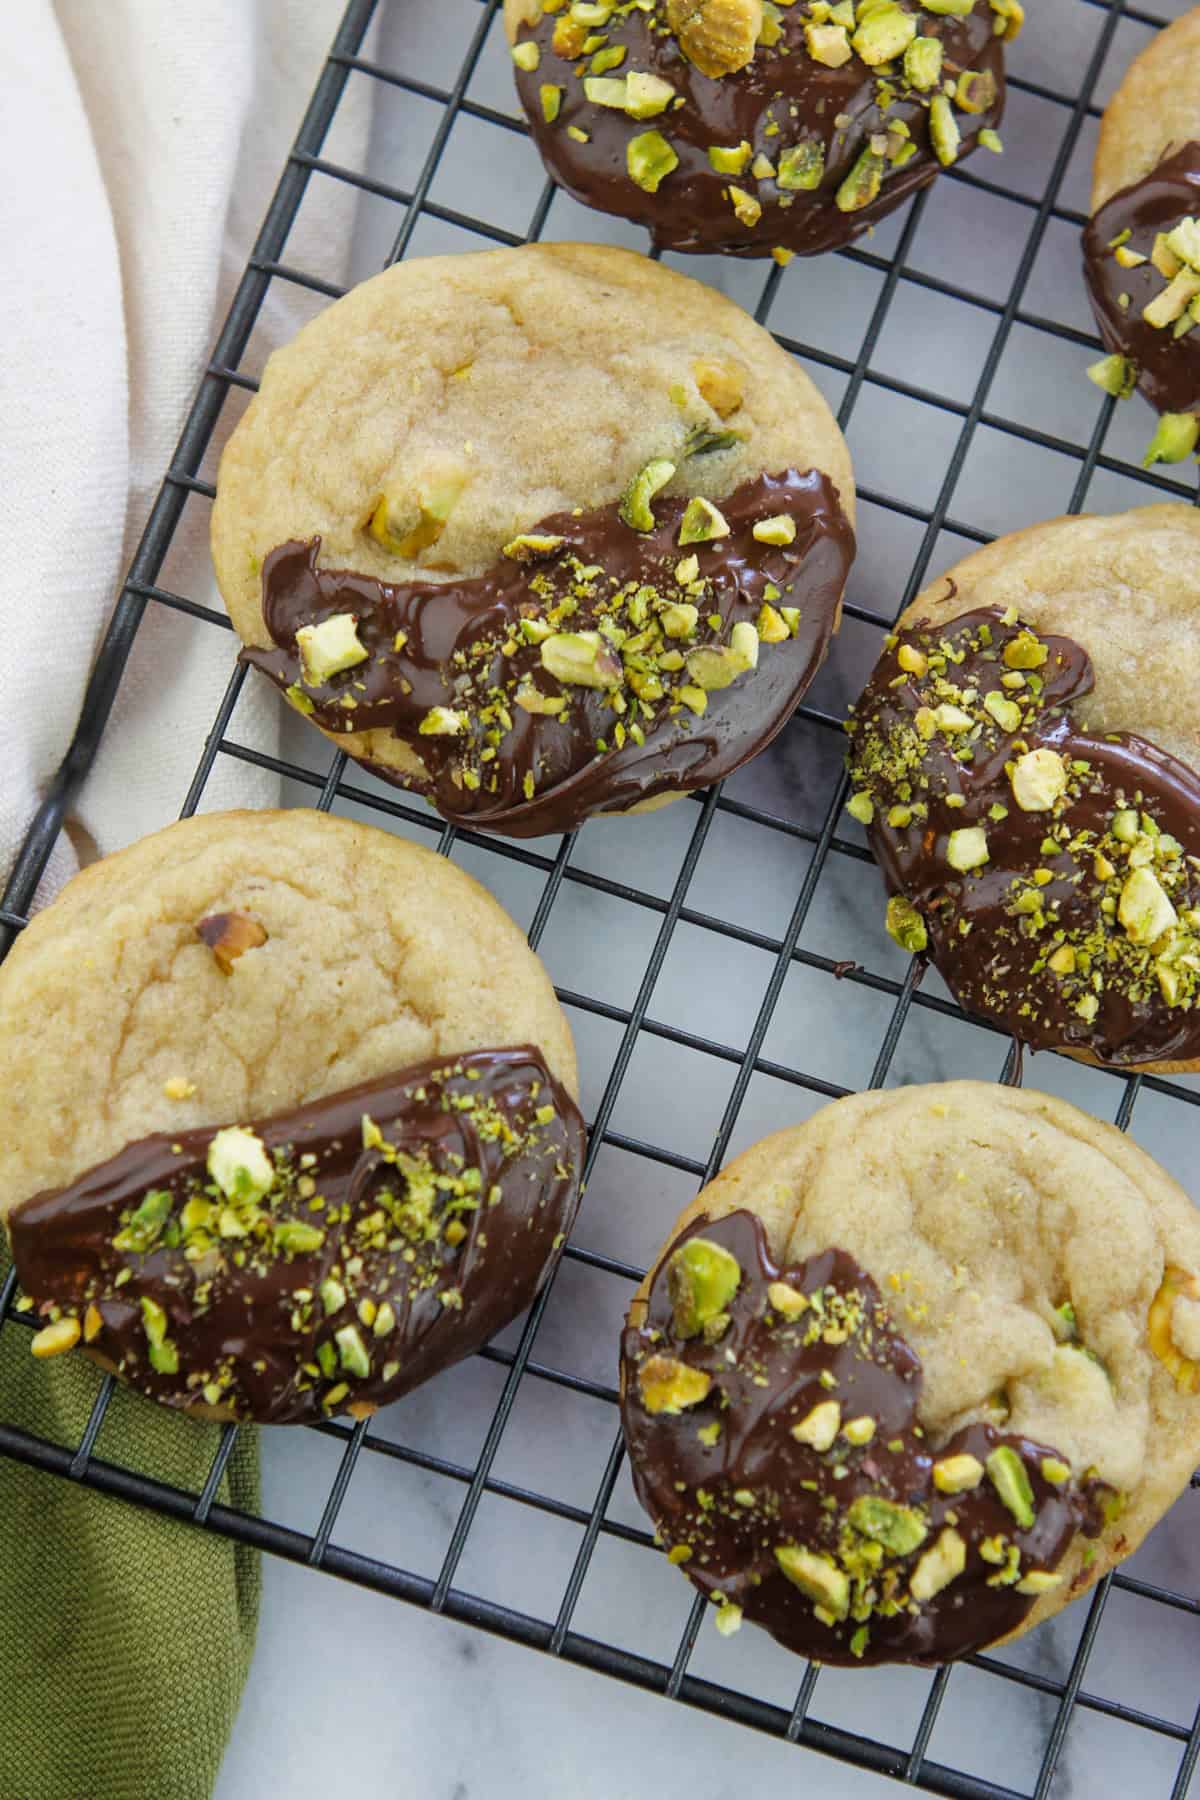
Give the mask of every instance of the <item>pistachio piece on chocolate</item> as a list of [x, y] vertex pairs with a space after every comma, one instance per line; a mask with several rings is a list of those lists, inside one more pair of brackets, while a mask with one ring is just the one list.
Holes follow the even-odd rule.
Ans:
[[673, 1305], [673, 1329], [678, 1337], [686, 1339], [698, 1335], [709, 1322], [722, 1315], [738, 1288], [742, 1275], [741, 1267], [734, 1256], [720, 1245], [702, 1237], [690, 1238], [672, 1257], [667, 1270], [668, 1289]]
[[840, 211], [849, 212], [861, 209], [871, 203], [879, 195], [885, 164], [883, 156], [869, 146], [863, 150], [837, 190], [834, 202]]
[[706, 1398], [712, 1387], [712, 1379], [707, 1373], [673, 1358], [656, 1354], [648, 1359], [638, 1369], [638, 1381], [642, 1402], [647, 1412], [675, 1414], [698, 1404]]
[[316, 625], [301, 626], [295, 634], [307, 682], [314, 686], [322, 685], [334, 676], [367, 660], [369, 653], [358, 637], [356, 615], [342, 612]]
[[678, 167], [679, 157], [667, 140], [658, 130], [651, 130], [628, 140], [626, 153], [627, 169], [631, 179], [642, 190], [652, 194], [657, 192], [662, 181]]
[[816, 1605], [823, 1607], [838, 1620], [846, 1619], [849, 1607], [849, 1578], [829, 1556], [806, 1550], [798, 1546], [777, 1546], [774, 1553], [782, 1573]]
[[790, 1434], [797, 1442], [804, 1443], [820, 1453], [827, 1451], [835, 1441], [841, 1426], [841, 1410], [838, 1402], [830, 1400], [818, 1403], [805, 1417], [790, 1428]]
[[730, 685], [741, 675], [757, 666], [759, 638], [755, 627], [746, 620], [733, 627], [730, 644], [723, 646], [702, 646], [690, 652], [685, 660], [691, 681], [704, 691], [718, 690]]
[[440, 705], [429, 708], [418, 727], [419, 736], [457, 736], [464, 732], [468, 723], [465, 713]]
[[819, 141], [808, 139], [786, 149], [780, 154], [775, 177], [778, 187], [785, 192], [813, 190], [818, 187], [823, 177], [825, 165], [825, 151]]
[[1018, 758], [1012, 768], [1011, 783], [1015, 801], [1024, 812], [1050, 810], [1065, 791], [1068, 784], [1068, 774], [1062, 756], [1050, 748], [1040, 748], [1025, 753]]
[[151, 1189], [146, 1194], [123, 1228], [113, 1239], [114, 1249], [145, 1255], [153, 1248], [160, 1236], [172, 1209], [172, 1196], [166, 1189]]
[[851, 40], [852, 47], [868, 66], [875, 66], [892, 60], [903, 52], [916, 36], [917, 24], [915, 16], [889, 0], [884, 0], [869, 11], [861, 8], [861, 21]]
[[989, 1455], [986, 1462], [987, 1474], [1000, 1499], [1012, 1515], [1021, 1529], [1026, 1530], [1032, 1527], [1036, 1517], [1033, 1502], [1033, 1491], [1026, 1468], [1019, 1454], [1010, 1445], [999, 1445]]
[[800, 1317], [809, 1307], [809, 1297], [800, 1290], [785, 1282], [775, 1281], [768, 1286], [767, 1295], [771, 1307], [787, 1320], [792, 1321]]
[[1029, 630], [1023, 628], [1006, 644], [1003, 654], [1004, 665], [1011, 670], [1031, 670], [1040, 668], [1048, 658], [1048, 648]]
[[940, 92], [931, 100], [929, 115], [930, 138], [937, 160], [944, 166], [951, 166], [956, 160], [961, 139], [959, 128], [947, 96]]
[[543, 534], [519, 534], [503, 546], [502, 554], [508, 558], [522, 563], [550, 555], [562, 546], [564, 540], [561, 535]]
[[795, 542], [796, 532], [795, 521], [788, 515], [784, 514], [757, 521], [752, 528], [752, 535], [756, 541], [773, 546], [785, 546]]
[[64, 1317], [44, 1327], [35, 1334], [30, 1343], [31, 1352], [37, 1359], [46, 1359], [63, 1353], [76, 1345], [82, 1335], [79, 1320], [71, 1317]]
[[1164, 1367], [1180, 1393], [1195, 1393], [1200, 1390], [1200, 1363], [1186, 1357], [1174, 1339], [1172, 1329], [1176, 1306], [1179, 1301], [1195, 1303], [1200, 1300], [1200, 1283], [1195, 1276], [1178, 1267], [1168, 1265], [1148, 1311], [1147, 1322], [1147, 1338], [1152, 1353]]
[[1062, 1585], [1065, 1577], [1061, 1574], [1045, 1570], [1032, 1570], [1016, 1583], [1016, 1592], [1028, 1595], [1040, 1596]]
[[698, 608], [690, 603], [679, 602], [670, 604], [664, 608], [660, 616], [663, 631], [670, 639], [685, 639], [693, 635], [696, 629], [699, 617]]
[[210, 1177], [227, 1198], [234, 1201], [255, 1201], [267, 1193], [275, 1181], [275, 1168], [262, 1140], [244, 1127], [233, 1126], [219, 1130], [211, 1140], [205, 1163]]
[[676, 472], [676, 465], [665, 459], [654, 459], [645, 465], [632, 479], [626, 489], [620, 504], [619, 515], [623, 523], [638, 532], [651, 532], [656, 521], [649, 505], [654, 496], [671, 481]]
[[972, 1489], [979, 1485], [984, 1475], [984, 1466], [976, 1457], [965, 1453], [948, 1457], [934, 1463], [932, 1470], [934, 1485], [941, 1493], [954, 1494]]
[[981, 826], [971, 826], [949, 832], [946, 855], [947, 861], [951, 867], [960, 872], [966, 872], [984, 865], [989, 859], [986, 831]]
[[730, 527], [724, 516], [714, 504], [703, 497], [695, 496], [688, 503], [682, 518], [677, 541], [681, 547], [715, 540], [730, 535]]
[[946, 1527], [940, 1533], [934, 1545], [920, 1557], [911, 1579], [910, 1590], [913, 1599], [922, 1604], [928, 1601], [950, 1584], [965, 1569], [966, 1547], [964, 1539], [953, 1527]]
[[885, 926], [889, 935], [900, 948], [910, 954], [919, 954], [928, 947], [928, 935], [924, 919], [914, 904], [903, 895], [894, 895], [888, 901], [885, 914]]
[[831, 23], [808, 23], [805, 27], [805, 37], [809, 55], [815, 61], [826, 67], [837, 68], [850, 61], [853, 55], [848, 32], [843, 26]]
[[919, 36], [906, 47], [904, 58], [904, 74], [909, 84], [919, 91], [927, 91], [937, 87], [941, 77], [943, 48], [940, 40], [933, 37]]
[[875, 1495], [860, 1495], [849, 1507], [847, 1515], [850, 1526], [861, 1535], [879, 1543], [892, 1555], [903, 1556], [918, 1548], [928, 1535], [928, 1526], [924, 1517], [918, 1510]]
[[542, 666], [557, 679], [567, 684], [600, 689], [619, 687], [622, 681], [621, 665], [598, 632], [586, 631], [577, 633], [555, 633], [542, 642], [539, 653]]
[[1123, 884], [1118, 903], [1118, 918], [1130, 939], [1136, 944], [1151, 944], [1171, 930], [1179, 922], [1176, 910], [1152, 870], [1146, 867], [1134, 868]]
[[709, 162], [716, 173], [731, 175], [741, 175], [750, 162], [753, 152], [751, 144], [744, 140], [737, 146], [726, 147], [720, 146], [710, 146], [708, 150]]
[[667, 108], [675, 96], [675, 89], [665, 80], [651, 73], [631, 71], [626, 77], [624, 111], [632, 118], [642, 120], [657, 116]]
[[667, 0], [666, 15], [669, 28], [675, 35], [684, 54], [703, 75], [717, 79], [743, 68], [752, 60], [764, 23], [763, 0]]
[[196, 924], [196, 933], [210, 949], [222, 973], [229, 976], [232, 972], [234, 963], [249, 950], [260, 947], [268, 941], [268, 933], [258, 921], [243, 912], [210, 914]]

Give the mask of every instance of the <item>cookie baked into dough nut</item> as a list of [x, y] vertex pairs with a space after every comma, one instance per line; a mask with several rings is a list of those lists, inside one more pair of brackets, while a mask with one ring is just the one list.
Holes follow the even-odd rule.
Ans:
[[927, 951], [966, 1009], [992, 1018], [1033, 1048], [1062, 1048], [1094, 1061], [1163, 1071], [1200, 1069], [1200, 516], [1179, 503], [1108, 516], [1059, 518], [1003, 538], [966, 558], [918, 597], [886, 640], [879, 664], [850, 717], [851, 813], [864, 824], [889, 890], [887, 929], [909, 951]]
[[643, 223], [660, 249], [777, 257], [815, 254], [850, 242], [980, 144], [997, 152], [1004, 101], [1004, 45], [1018, 31], [1024, 14], [1018, 0], [901, 4], [894, 0], [815, 0], [782, 8], [754, 0], [650, 0], [650, 4], [549, 5], [539, 0], [504, 0], [519, 94], [542, 156], [554, 178], [581, 202]]
[[1120, 1132], [1047, 1095], [968, 1081], [849, 1096], [747, 1150], [684, 1211], [633, 1303], [621, 1348], [622, 1411], [635, 1487], [671, 1559], [715, 1606], [718, 1630], [734, 1630], [744, 1617], [764, 1626], [783, 1644], [823, 1663], [943, 1662], [1019, 1635], [1061, 1608], [1134, 1550], [1188, 1482], [1200, 1454], [1200, 1218], [1183, 1190]]
[[352, 291], [277, 352], [222, 457], [211, 531], [217, 576], [247, 659], [337, 744], [381, 776], [426, 794], [446, 818], [521, 838], [573, 828], [593, 813], [631, 811], [721, 779], [769, 742], [788, 719], [828, 649], [853, 548], [854, 490], [846, 445], [823, 399], [795, 360], [727, 298], [627, 251], [559, 244], [402, 263]]
[[1137, 388], [1162, 416], [1144, 461], [1178, 462], [1190, 454], [1200, 438], [1200, 162], [1200, 10], [1196, 8], [1160, 31], [1132, 64], [1103, 116], [1093, 172], [1092, 216], [1084, 232], [1084, 271], [1091, 303], [1108, 355], [1088, 371], [1097, 384], [1121, 399]]
[[40, 1357], [81, 1346], [145, 1395], [204, 1417], [288, 1423], [350, 1411], [360, 1418], [476, 1348], [527, 1306], [553, 1264], [576, 1211], [582, 1139], [571, 1036], [546, 974], [513, 923], [477, 883], [445, 860], [382, 831], [301, 809], [193, 817], [84, 870], [25, 930], [0, 972], [0, 1064], [8, 1121], [0, 1151], [0, 1206]]

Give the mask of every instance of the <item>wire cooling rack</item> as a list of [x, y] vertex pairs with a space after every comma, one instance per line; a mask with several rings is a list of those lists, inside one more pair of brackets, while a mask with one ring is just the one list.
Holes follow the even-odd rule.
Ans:
[[[517, 846], [449, 828], [302, 733], [279, 758], [240, 741], [237, 710], [245, 673], [234, 667], [181, 811], [196, 810], [218, 758], [274, 770], [292, 799], [370, 818], [467, 863], [520, 917], [551, 968], [579, 1039], [590, 1130], [588, 1201], [555, 1282], [517, 1326], [443, 1381], [452, 1403], [424, 1409], [419, 1395], [351, 1428], [336, 1422], [266, 1439], [268, 1504], [252, 1518], [215, 1499], [237, 1428], [226, 1428], [202, 1491], [185, 1493], [101, 1455], [112, 1378], [103, 1384], [81, 1443], [67, 1447], [0, 1423], [0, 1454], [940, 1794], [993, 1799], [1064, 1792], [1066, 1740], [1095, 1739], [1118, 1792], [1183, 1796], [1200, 1750], [1196, 1643], [1200, 1607], [1176, 1558], [1147, 1549], [1084, 1602], [1015, 1647], [939, 1672], [805, 1670], [758, 1632], [721, 1645], [701, 1627], [704, 1609], [655, 1552], [629, 1486], [615, 1408], [615, 1332], [631, 1292], [678, 1207], [739, 1146], [853, 1088], [966, 1072], [1019, 1081], [1020, 1065], [992, 1026], [965, 1018], [938, 982], [898, 955], [879, 928], [881, 890], [858, 830], [844, 815], [841, 721], [897, 611], [953, 556], [1009, 527], [1060, 511], [1194, 496], [1177, 472], [1136, 467], [1150, 416], [1134, 402], [1120, 415], [1081, 378], [1096, 345], [1076, 269], [1090, 148], [1101, 104], [1129, 57], [1164, 19], [1100, 0], [1037, 0], [1013, 56], [1006, 159], [955, 169], [861, 245], [811, 264], [680, 263], [733, 292], [807, 367], [834, 403], [860, 473], [860, 555], [836, 652], [777, 748], [725, 785], [644, 822], [594, 824], [579, 838]], [[146, 609], [166, 608], [198, 631], [229, 630], [224, 615], [169, 585], [170, 547], [185, 510], [212, 502], [204, 457], [219, 416], [255, 388], [256, 319], [273, 283], [309, 290], [318, 304], [341, 290], [286, 259], [290, 231], [314, 183], [336, 184], [386, 258], [540, 237], [595, 236], [645, 245], [639, 233], [580, 210], [546, 180], [515, 106], [498, 0], [404, 0], [385, 20], [397, 67], [360, 56], [374, 0], [350, 0], [142, 537], [91, 678], [77, 734], [27, 838], [0, 907], [5, 949], [22, 926], [70, 798], [92, 761]], [[1036, 1079], [1110, 1118], [1186, 1172], [1200, 1091], [1195, 1082], [1120, 1076], [1041, 1057]], [[319, 1445], [329, 1468], [321, 1517], [298, 1525], [268, 1477], [284, 1441]], [[349, 84], [369, 84], [382, 126], [369, 174], [324, 156]], [[405, 1515], [416, 1481], [436, 1490], [445, 1530], [371, 1540], [364, 1513]], [[518, 1520], [531, 1553], [508, 1584], [486, 1549], [497, 1511]], [[0, 1324], [19, 1330], [12, 1278], [0, 1296]], [[477, 1434], [429, 1427], [455, 1413], [479, 1419]]]

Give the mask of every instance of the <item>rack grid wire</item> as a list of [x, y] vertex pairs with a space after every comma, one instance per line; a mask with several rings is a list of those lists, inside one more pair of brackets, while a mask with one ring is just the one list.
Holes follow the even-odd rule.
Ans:
[[[1114, 1721], [1160, 1747], [1137, 1791], [1183, 1797], [1200, 1753], [1200, 1703], [1166, 1717], [1087, 1679], [1112, 1594], [1146, 1604], [1139, 1629], [1148, 1648], [1172, 1618], [1200, 1618], [1200, 1601], [1171, 1584], [1117, 1572], [1076, 1609], [1082, 1623], [1049, 1673], [1036, 1656], [983, 1655], [881, 1692], [911, 1727], [904, 1744], [886, 1742], [851, 1718], [840, 1696], [822, 1715], [822, 1694], [836, 1674], [809, 1664], [786, 1702], [730, 1686], [696, 1671], [703, 1601], [691, 1601], [670, 1653], [652, 1654], [579, 1628], [581, 1595], [601, 1547], [628, 1546], [645, 1581], [654, 1541], [634, 1510], [617, 1504], [624, 1459], [613, 1382], [541, 1359], [537, 1339], [565, 1270], [593, 1274], [626, 1301], [646, 1261], [590, 1247], [587, 1205], [555, 1279], [518, 1326], [465, 1365], [472, 1382], [492, 1363], [499, 1392], [475, 1454], [459, 1460], [400, 1439], [376, 1419], [307, 1428], [329, 1442], [337, 1464], [315, 1531], [226, 1507], [216, 1498], [238, 1427], [226, 1426], [201, 1492], [183, 1492], [96, 1451], [115, 1384], [105, 1377], [80, 1443], [71, 1448], [0, 1422], [0, 1455], [398, 1598], [932, 1792], [972, 1800], [1039, 1800], [1056, 1790], [1066, 1734], [1083, 1716]], [[634, 885], [581, 856], [573, 836], [544, 851], [446, 826], [428, 810], [349, 772], [343, 753], [317, 768], [243, 744], [230, 734], [246, 671], [234, 665], [180, 814], [195, 812], [219, 757], [272, 770], [307, 804], [362, 812], [486, 871], [509, 865], [533, 891], [527, 937], [536, 950], [569, 894], [609, 907], [647, 951], [625, 1004], [559, 981], [558, 994], [577, 1024], [605, 1026], [584, 1177], [590, 1181], [607, 1150], [685, 1194], [721, 1168], [756, 1079], [806, 1110], [852, 1086], [800, 1065], [822, 1057], [767, 1054], [781, 1001], [794, 973], [837, 980], [847, 1001], [857, 993], [883, 1027], [863, 1086], [884, 1086], [911, 1018], [958, 1022], [994, 1046], [1000, 1081], [1021, 1081], [1021, 1059], [988, 1022], [966, 1018], [916, 961], [879, 970], [801, 941], [822, 882], [853, 883], [870, 853], [843, 819], [840, 710], [803, 703], [788, 731], [799, 754], [830, 773], [811, 817], [759, 804], [753, 778], [692, 797], [674, 878]], [[420, 233], [430, 220], [456, 244], [517, 243], [543, 235], [557, 190], [543, 179], [525, 232], [513, 231], [436, 197], [453, 130], [463, 122], [529, 142], [521, 118], [471, 93], [484, 54], [502, 57], [500, 0], [455, 0], [445, 31], [463, 30], [466, 53], [449, 83], [436, 83], [361, 55], [377, 0], [349, 1], [138, 546], [89, 682], [76, 735], [29, 832], [0, 905], [3, 952], [23, 926], [68, 805], [95, 758], [139, 624], [152, 606], [228, 631], [223, 614], [158, 582], [186, 506], [212, 502], [214, 487], [199, 474], [222, 408], [258, 384], [243, 366], [262, 304], [275, 281], [333, 298], [339, 287], [284, 260], [290, 232], [315, 176], [397, 210], [388, 262], [425, 249]], [[1062, 112], [1041, 193], [1017, 192], [973, 166], [943, 173], [938, 187], [982, 208], [996, 198], [1027, 215], [1027, 231], [1004, 299], [925, 267], [913, 254], [931, 190], [899, 214], [891, 254], [856, 245], [829, 259], [846, 294], [863, 285], [866, 324], [851, 356], [774, 327], [781, 344], [839, 389], [838, 422], [848, 430], [868, 390], [916, 403], [946, 422], [944, 473], [923, 504], [881, 482], [860, 485], [860, 503], [911, 528], [912, 555], [903, 584], [895, 567], [885, 608], [848, 600], [844, 617], [878, 636], [922, 587], [944, 538], [977, 545], [995, 534], [951, 510], [974, 443], [991, 431], [1009, 458], [1037, 449], [1071, 464], [1069, 511], [1081, 511], [1099, 473], [1136, 498], [1196, 498], [1175, 475], [1137, 469], [1128, 456], [1106, 450], [1115, 402], [1096, 398], [1090, 429], [1071, 435], [1012, 417], [992, 396], [1016, 332], [1094, 352], [1094, 334], [1039, 308], [1029, 289], [1050, 229], [1076, 233], [1085, 216], [1060, 198], [1068, 173], [1100, 111], [1096, 98], [1120, 29], [1165, 22], [1116, 0], [1059, 0], [1087, 19], [1082, 42], [1075, 92], [1013, 72], [1013, 100]], [[354, 1477], [372, 1457], [444, 1483], [459, 1499], [442, 1555], [418, 1571], [334, 1541]], [[552, 1491], [558, 1482], [508, 1479], [500, 1449], [528, 1387], [605, 1409], [608, 1446], [591, 1499], [582, 1504]], [[727, 1084], [704, 1157], [620, 1126], [622, 1090], [645, 1039], [723, 1067]], [[738, 1046], [655, 1015], [655, 994], [682, 926], [720, 954], [755, 953], [769, 974]], [[518, 1508], [530, 1535], [554, 1520], [575, 1533], [557, 1603], [526, 1611], [464, 1585], [481, 1506], [499, 1500]], [[357, 77], [437, 115], [406, 187], [322, 156], [348, 83]], [[970, 311], [982, 352], [973, 388], [955, 395], [887, 371], [879, 351], [901, 294]], [[707, 845], [725, 823], [770, 864], [769, 846], [785, 844], [804, 871], [782, 930], [736, 922], [730, 906], [688, 904]], [[935, 1742], [948, 1685], [978, 1676], [983, 1707], [1006, 1716], [1007, 1697], [1028, 1698], [1036, 1751], [1019, 1789], [962, 1766], [968, 1755], [944, 1758]], [[1195, 1083], [1097, 1071], [1088, 1076], [1123, 1130], [1146, 1095], [1188, 1109], [1200, 1103]], [[755, 318], [768, 327], [789, 270], [753, 265]], [[13, 1274], [0, 1292], [0, 1328], [20, 1330]], [[674, 1215], [670, 1203], [656, 1212], [649, 1244]], [[886, 1677], [857, 1677], [859, 1696]]]

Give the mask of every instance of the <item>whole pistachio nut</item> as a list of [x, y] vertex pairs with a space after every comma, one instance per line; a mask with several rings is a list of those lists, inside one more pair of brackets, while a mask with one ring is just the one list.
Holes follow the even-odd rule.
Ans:
[[686, 1339], [699, 1335], [708, 1323], [723, 1314], [741, 1282], [742, 1270], [736, 1258], [722, 1246], [701, 1236], [690, 1239], [673, 1254], [668, 1265], [667, 1278], [673, 1309], [673, 1328], [677, 1336]]

